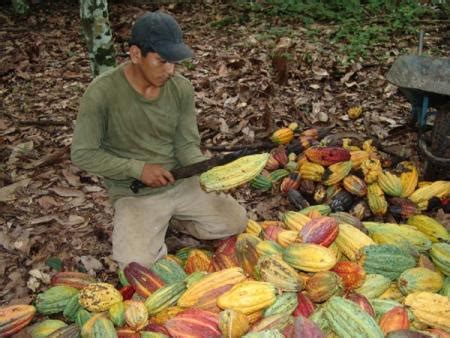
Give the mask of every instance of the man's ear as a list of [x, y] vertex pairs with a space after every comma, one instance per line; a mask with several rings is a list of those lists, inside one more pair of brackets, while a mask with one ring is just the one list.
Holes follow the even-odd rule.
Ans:
[[135, 45], [133, 45], [129, 48], [129, 52], [130, 58], [133, 64], [139, 63], [142, 57], [142, 54], [140, 48]]

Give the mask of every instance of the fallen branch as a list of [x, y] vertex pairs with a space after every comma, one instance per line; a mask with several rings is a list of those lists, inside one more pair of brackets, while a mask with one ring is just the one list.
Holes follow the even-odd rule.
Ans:
[[32, 169], [43, 166], [59, 162], [61, 162], [63, 156], [67, 153], [68, 153], [70, 147], [69, 146], [65, 146], [64, 148], [58, 149], [52, 153], [46, 155], [41, 158], [30, 163], [24, 164], [22, 167], [25, 169]]
[[[240, 144], [231, 146], [229, 145], [206, 146], [204, 147], [207, 149], [213, 151], [235, 151], [245, 149], [254, 149], [263, 148], [269, 144], [268, 142], [259, 142], [261, 143], [249, 144]], [[270, 143], [274, 148], [277, 145]]]
[[21, 125], [29, 125], [48, 126], [63, 126], [67, 125], [67, 122], [63, 121], [51, 120], [18, 120], [20, 121], [16, 121]]

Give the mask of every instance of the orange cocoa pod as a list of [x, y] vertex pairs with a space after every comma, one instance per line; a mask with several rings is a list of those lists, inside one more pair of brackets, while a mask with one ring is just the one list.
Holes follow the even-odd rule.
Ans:
[[211, 263], [211, 258], [205, 251], [197, 249], [192, 249], [194, 250], [191, 250], [185, 263], [184, 269], [187, 274], [190, 274], [194, 272], [201, 271], [208, 271], [208, 269]]
[[399, 307], [395, 307], [382, 315], [379, 322], [379, 325], [384, 334], [386, 335], [390, 332], [405, 329], [409, 329], [410, 322], [409, 324], [408, 314], [405, 308], [401, 306], [397, 306]]
[[300, 177], [299, 173], [292, 173], [290, 174], [282, 180], [282, 182], [280, 186], [280, 191], [283, 193], [287, 193], [290, 189], [294, 189], [295, 190], [299, 188], [300, 184]]
[[31, 305], [9, 305], [0, 308], [0, 337], [7, 337], [19, 331], [24, 327], [30, 323], [34, 316], [36, 312], [36, 308]]
[[128, 327], [121, 327], [123, 328], [119, 328], [116, 330], [117, 336], [119, 338], [140, 338], [140, 333]]
[[63, 271], [55, 274], [51, 279], [51, 285], [55, 286], [58, 285], [64, 285], [73, 287], [77, 289], [81, 289], [92, 283], [96, 283], [96, 279], [90, 275], [86, 273], [77, 272], [69, 271]]
[[265, 229], [270, 226], [273, 226], [284, 227], [284, 223], [282, 221], [272, 220], [265, 220], [259, 223], [263, 229]]
[[323, 216], [318, 210], [312, 210], [308, 212], [307, 215], [309, 217], [312, 219], [319, 218]]
[[427, 331], [439, 338], [450, 338], [450, 333], [445, 331], [441, 329], [435, 328], [433, 328]]
[[305, 150], [304, 152], [307, 157], [311, 162], [319, 164], [325, 166], [329, 166], [336, 163], [340, 162], [344, 162], [350, 160], [350, 152], [342, 147], [326, 147], [314, 146]]
[[300, 133], [300, 136], [305, 136], [310, 137], [316, 139], [318, 138], [319, 134], [319, 130], [316, 128], [310, 128], [305, 130]]
[[236, 256], [240, 266], [248, 276], [254, 276], [254, 267], [256, 266], [259, 256], [256, 250], [255, 245], [249, 240], [247, 239], [237, 240], [236, 249]]
[[366, 274], [364, 270], [361, 266], [354, 262], [348, 261], [340, 261], [330, 270], [336, 273], [341, 277], [345, 289], [355, 289], [361, 286], [366, 278]]
[[306, 291], [309, 297], [313, 302], [318, 303], [325, 301], [335, 294], [340, 294], [342, 290], [342, 282], [340, 277], [335, 273], [331, 271], [321, 271], [323, 272], [318, 272], [308, 279], [306, 283]]
[[257, 322], [262, 318], [263, 314], [263, 310], [259, 310], [257, 311], [256, 311], [246, 315], [247, 318], [249, 322], [249, 324], [253, 324]]

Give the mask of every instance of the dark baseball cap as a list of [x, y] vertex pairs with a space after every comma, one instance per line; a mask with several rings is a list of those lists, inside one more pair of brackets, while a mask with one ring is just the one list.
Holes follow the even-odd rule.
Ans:
[[154, 12], [148, 12], [137, 19], [132, 29], [131, 36], [130, 45], [136, 45], [142, 49], [150, 50], [158, 53], [161, 57], [170, 62], [178, 62], [193, 57], [193, 52], [183, 41], [183, 33], [178, 23], [171, 15], [158, 11]]

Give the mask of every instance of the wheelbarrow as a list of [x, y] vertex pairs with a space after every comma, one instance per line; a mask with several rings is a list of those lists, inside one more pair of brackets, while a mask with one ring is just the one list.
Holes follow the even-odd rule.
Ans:
[[[412, 106], [412, 121], [418, 128], [418, 145], [420, 152], [425, 159], [424, 178], [428, 180], [445, 179], [450, 179], [450, 58], [443, 58], [415, 55], [402, 55], [395, 61], [386, 76], [387, 80], [398, 87], [401, 93], [405, 96]], [[432, 114], [435, 122], [430, 122]]]

